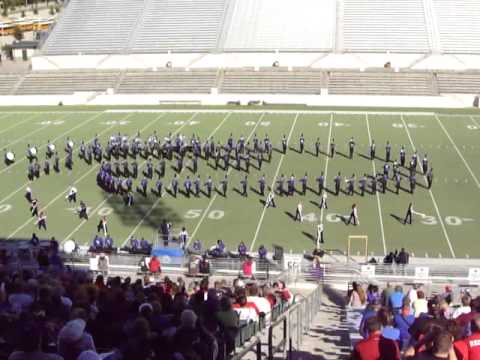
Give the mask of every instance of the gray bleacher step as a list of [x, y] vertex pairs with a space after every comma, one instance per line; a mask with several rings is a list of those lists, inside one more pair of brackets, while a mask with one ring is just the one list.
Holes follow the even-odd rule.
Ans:
[[344, 294], [336, 290], [326, 284], [323, 288], [322, 309], [317, 315], [307, 334], [303, 336], [301, 349], [292, 353], [290, 359], [306, 360], [311, 359], [333, 359], [347, 359], [350, 353], [350, 344], [349, 331], [345, 321], [346, 317]]

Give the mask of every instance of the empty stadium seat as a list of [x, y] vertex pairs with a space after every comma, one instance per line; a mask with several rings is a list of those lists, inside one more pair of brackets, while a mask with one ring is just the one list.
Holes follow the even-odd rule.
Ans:
[[226, 70], [224, 76], [221, 92], [226, 93], [288, 94], [320, 94], [324, 78], [323, 73], [319, 71], [297, 70], [293, 71], [277, 70], [263, 70], [259, 71], [247, 70]]
[[215, 87], [216, 75], [216, 70], [196, 70], [192, 71], [176, 70], [167, 70], [158, 72], [148, 71], [131, 71], [126, 73], [123, 78], [118, 89], [118, 93], [206, 93], [210, 93], [212, 87]]
[[81, 91], [104, 91], [109, 88], [114, 88], [119, 74], [115, 72], [82, 72], [84, 71], [74, 72], [36, 72], [26, 75], [23, 81], [15, 93], [18, 95], [35, 95], [58, 94], [70, 94]]
[[232, 0], [232, 14], [226, 27], [226, 39], [224, 47], [227, 51], [242, 50], [290, 50], [295, 49], [300, 50], [305, 49], [309, 51], [316, 50], [332, 50], [335, 42], [336, 7], [334, 0], [298, 0], [294, 1], [286, 0]]
[[143, 11], [143, 1], [133, 0], [107, 0], [93, 1], [71, 0], [62, 13], [58, 22], [43, 46], [42, 53], [47, 55], [88, 54], [108, 54], [125, 52], [129, 45], [129, 40]]
[[414, 73], [374, 72], [334, 72], [330, 74], [328, 89], [330, 94], [353, 95], [410, 95], [425, 96], [436, 95], [433, 89], [433, 79], [431, 74], [422, 72]]
[[0, 75], [0, 95], [7, 95], [11, 94], [15, 86], [20, 79], [20, 75]]
[[480, 73], [438, 73], [437, 78], [438, 88], [440, 93], [457, 93], [476, 94], [480, 94]]
[[148, 53], [174, 51], [183, 51], [202, 52], [214, 50], [217, 46], [217, 42], [220, 35], [227, 0], [147, 0], [143, 19], [140, 23], [131, 50], [136, 53]]
[[429, 52], [430, 48], [423, 4], [423, 0], [344, 0], [344, 11], [343, 16], [344, 32], [343, 46], [345, 51], [364, 52], [374, 52], [385, 51], [415, 53], [424, 53]]
[[480, 53], [480, 2], [477, 0], [463, 0], [460, 2], [457, 0], [432, 0], [435, 15], [439, 33], [442, 51], [446, 53]]

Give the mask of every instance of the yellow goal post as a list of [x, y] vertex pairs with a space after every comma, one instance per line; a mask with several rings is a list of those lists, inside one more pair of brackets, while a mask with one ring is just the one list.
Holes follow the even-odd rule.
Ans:
[[352, 243], [355, 242], [355, 243], [360, 242], [362, 246], [363, 244], [364, 250], [365, 260], [367, 263], [368, 259], [368, 236], [366, 235], [350, 235], [348, 236], [347, 245], [347, 252], [346, 254], [347, 258], [347, 262], [348, 262], [351, 256]]

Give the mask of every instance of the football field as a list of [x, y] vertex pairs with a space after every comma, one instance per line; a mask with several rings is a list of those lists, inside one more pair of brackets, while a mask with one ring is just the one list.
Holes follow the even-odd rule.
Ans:
[[[345, 251], [349, 235], [368, 235], [368, 253], [377, 256], [404, 247], [417, 257], [480, 258], [480, 113], [452, 114], [428, 112], [398, 112], [271, 110], [191, 109], [134, 111], [126, 109], [45, 111], [29, 108], [0, 112], [0, 147], [16, 154], [16, 161], [8, 167], [3, 161], [0, 167], [0, 238], [10, 240], [29, 239], [34, 231], [40, 238], [73, 239], [80, 245], [91, 244], [100, 216], [107, 216], [110, 233], [118, 247], [125, 245], [131, 236], [153, 240], [162, 219], [172, 222], [176, 233], [185, 225], [192, 239], [200, 239], [206, 248], [222, 238], [229, 249], [235, 250], [241, 240], [253, 251], [263, 244], [271, 251], [272, 244], [277, 244], [295, 252], [311, 251], [315, 245], [318, 223], [324, 222], [325, 248]], [[138, 130], [145, 140], [155, 129], [161, 139], [169, 133], [185, 135], [188, 139], [194, 134], [204, 140], [210, 137], [224, 145], [231, 133], [237, 139], [242, 135], [251, 142], [255, 135], [261, 140], [268, 134], [274, 148], [272, 159], [258, 169], [256, 160], [252, 159], [248, 179], [248, 197], [242, 196], [240, 182], [247, 172], [232, 167], [215, 169], [213, 161], [200, 160], [198, 172], [203, 183], [210, 174], [216, 185], [227, 173], [230, 185], [226, 197], [215, 191], [209, 199], [204, 192], [198, 197], [188, 197], [180, 192], [175, 199], [169, 192], [159, 197], [149, 191], [146, 197], [136, 192], [134, 207], [126, 207], [121, 196], [107, 194], [96, 185], [96, 177], [100, 164], [94, 161], [90, 166], [78, 157], [78, 146], [82, 140], [90, 143], [97, 133], [104, 146], [112, 134], [135, 136]], [[365, 174], [382, 173], [385, 160], [385, 145], [388, 140], [392, 145], [392, 159], [398, 159], [400, 147], [405, 146], [408, 163], [414, 150], [418, 151], [420, 163], [426, 153], [435, 175], [431, 190], [426, 188], [426, 180], [417, 168], [417, 187], [414, 194], [409, 193], [408, 170], [402, 168], [402, 188], [398, 196], [390, 179], [386, 193], [368, 191], [361, 197], [358, 191], [358, 179]], [[308, 190], [306, 195], [276, 196], [276, 208], [265, 208], [264, 199], [258, 193], [258, 180], [264, 173], [269, 187], [278, 176], [295, 176], [297, 180], [308, 173]], [[27, 178], [27, 160], [25, 156], [28, 144], [37, 146], [42, 168], [48, 139], [56, 145], [61, 161], [59, 173], [52, 172], [30, 182]], [[28, 185], [47, 215], [47, 231], [37, 230], [24, 195]], [[78, 196], [89, 208], [89, 221], [80, 220], [66, 200], [66, 193], [73, 184], [78, 190]], [[320, 198], [315, 180], [323, 170], [327, 178], [328, 209], [319, 209]], [[67, 171], [64, 165], [66, 138], [75, 142], [73, 171]], [[358, 226], [346, 225], [341, 216], [348, 216], [353, 203], [357, 204], [360, 222]], [[403, 219], [410, 201], [421, 215], [415, 215], [413, 225], [403, 225]], [[356, 174], [355, 196], [346, 195], [344, 178]], [[342, 178], [342, 191], [337, 197], [333, 193], [333, 179], [339, 171]], [[303, 203], [304, 219], [302, 223], [293, 220], [298, 202]], [[168, 162], [164, 184], [168, 185], [175, 171], [175, 164]], [[348, 142], [353, 135], [356, 144], [353, 159], [348, 158]], [[185, 176], [195, 177], [187, 166], [179, 175], [181, 190]], [[377, 148], [375, 161], [370, 160], [369, 145], [374, 139]], [[336, 143], [337, 153], [333, 158], [326, 155], [331, 141]], [[281, 152], [281, 140], [284, 133], [288, 139], [288, 149], [285, 155]], [[302, 133], [305, 138], [305, 152], [299, 153], [299, 139]], [[322, 153], [317, 158], [314, 145], [319, 137]], [[352, 253], [362, 252], [363, 248], [359, 243], [352, 245]], [[138, 158], [139, 172], [145, 167], [146, 159]], [[134, 182], [134, 189], [140, 183], [141, 175]], [[153, 187], [157, 178], [149, 181], [149, 188]]]

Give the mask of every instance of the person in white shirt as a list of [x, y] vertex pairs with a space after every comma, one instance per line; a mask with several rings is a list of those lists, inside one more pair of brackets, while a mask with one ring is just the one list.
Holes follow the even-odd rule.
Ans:
[[180, 246], [184, 249], [188, 241], [188, 237], [189, 237], [188, 233], [185, 227], [183, 227], [182, 230], [179, 235], [179, 240]]
[[471, 312], [470, 301], [471, 303], [471, 298], [468, 294], [464, 294], [461, 299], [461, 301], [462, 305], [454, 310], [452, 317], [454, 319], [458, 318], [459, 316], [463, 314], [469, 313]]
[[417, 295], [417, 286], [415, 285], [414, 284], [410, 290], [409, 290], [407, 295], [410, 301], [410, 304], [413, 304], [414, 301], [417, 300], [418, 296]]
[[77, 190], [76, 188], [72, 186], [69, 191], [66, 197], [69, 203], [73, 202], [76, 203], [77, 197]]
[[328, 209], [327, 198], [327, 193], [324, 191], [323, 190], [321, 197], [320, 208], [323, 209], [321, 208], [325, 209]]
[[297, 204], [297, 206], [295, 218], [295, 221], [298, 221], [303, 222], [303, 206], [301, 202]]
[[412, 305], [414, 312], [415, 317], [417, 318], [423, 313], [428, 313], [428, 302], [425, 298], [425, 295], [423, 291], [419, 290], [417, 292], [418, 299], [414, 301]]
[[270, 318], [271, 312], [271, 307], [270, 303], [265, 297], [259, 296], [259, 290], [257, 286], [258, 285], [253, 285], [247, 288], [248, 295], [247, 298], [247, 302], [249, 302], [254, 303], [257, 307], [260, 313], [264, 313], [265, 314], [265, 318], [268, 322]]

